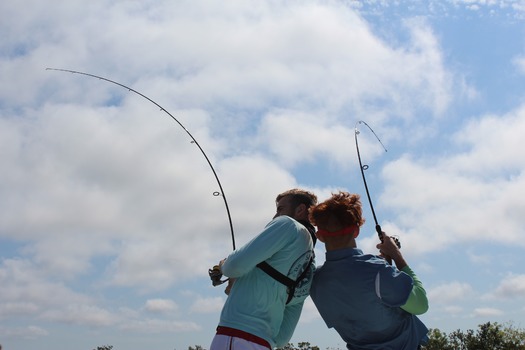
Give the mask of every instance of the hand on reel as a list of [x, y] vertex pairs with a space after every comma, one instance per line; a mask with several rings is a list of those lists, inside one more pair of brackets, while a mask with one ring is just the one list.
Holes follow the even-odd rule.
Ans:
[[223, 275], [218, 264], [212, 267], [214, 268], [208, 270], [209, 276], [212, 282], [213, 287], [214, 286], [218, 286], [228, 281], [229, 279], [227, 278], [223, 280], [221, 279]]

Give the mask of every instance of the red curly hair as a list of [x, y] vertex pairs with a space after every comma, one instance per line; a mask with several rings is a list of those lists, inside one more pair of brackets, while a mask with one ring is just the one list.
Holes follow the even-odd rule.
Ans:
[[337, 194], [332, 193], [332, 197], [317, 205], [311, 208], [309, 213], [309, 217], [312, 224], [318, 227], [326, 227], [327, 224], [330, 218], [334, 218], [344, 227], [355, 225], [359, 227], [364, 224], [365, 220], [362, 216], [362, 207], [359, 195], [341, 191]]

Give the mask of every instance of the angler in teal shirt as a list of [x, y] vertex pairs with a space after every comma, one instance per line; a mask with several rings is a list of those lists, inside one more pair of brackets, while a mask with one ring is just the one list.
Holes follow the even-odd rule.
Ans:
[[[221, 273], [234, 281], [221, 314], [217, 332], [209, 350], [242, 350], [254, 347], [244, 346], [245, 342], [234, 340], [239, 339], [257, 344], [263, 348], [281, 347], [287, 344], [291, 338], [300, 317], [304, 301], [309, 293], [315, 267], [313, 259], [313, 244], [314, 228], [307, 220], [309, 207], [316, 204], [318, 198], [311, 193], [294, 189], [281, 194], [276, 198], [277, 212], [273, 219], [260, 234], [245, 245], [232, 253], [220, 263]], [[288, 288], [256, 265], [264, 261], [282, 274], [293, 280], [303, 277], [289, 300]]]

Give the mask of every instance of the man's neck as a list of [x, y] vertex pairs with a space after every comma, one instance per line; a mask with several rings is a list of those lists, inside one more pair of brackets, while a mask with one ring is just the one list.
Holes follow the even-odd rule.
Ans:
[[343, 249], [350, 248], [357, 248], [356, 242], [355, 239], [348, 239], [344, 240], [338, 239], [336, 238], [344, 238], [342, 237], [333, 237], [333, 238], [325, 240], [325, 247], [326, 251], [330, 251]]

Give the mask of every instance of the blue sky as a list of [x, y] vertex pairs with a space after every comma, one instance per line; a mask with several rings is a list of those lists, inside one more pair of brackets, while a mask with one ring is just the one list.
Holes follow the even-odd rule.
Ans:
[[[115, 85], [88, 77], [44, 70], [48, 67], [71, 69], [103, 76], [131, 87], [152, 98], [180, 120], [202, 146], [219, 175], [231, 212], [238, 247], [257, 234], [273, 215], [275, 194], [296, 186], [315, 191], [321, 200], [340, 189], [365, 195], [355, 152], [354, 127], [359, 119], [368, 122], [386, 146], [386, 153], [368, 130], [362, 130], [359, 142], [376, 213], [384, 231], [400, 236], [405, 257], [424, 283], [430, 300], [430, 311], [421, 317], [428, 327], [447, 331], [472, 329], [489, 320], [525, 328], [524, 216], [525, 210], [525, 159], [521, 145], [525, 127], [525, 1], [190, 1], [56, 1], [0, 1], [0, 275], [0, 342], [6, 350], [59, 349], [92, 349], [108, 343], [116, 349], [185, 349], [192, 344], [209, 347], [224, 299], [223, 288], [212, 288], [206, 270], [228, 254], [232, 247], [228, 220], [222, 199], [212, 194], [219, 189], [207, 162], [182, 128], [150, 102]], [[308, 298], [292, 342], [308, 341], [320, 348], [345, 348], [334, 331], [327, 329]], [[367, 201], [363, 200], [367, 221], [357, 244], [367, 252], [375, 252], [376, 236]], [[320, 243], [316, 250], [319, 264], [324, 261], [324, 247]]]

